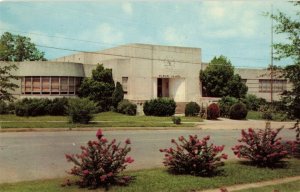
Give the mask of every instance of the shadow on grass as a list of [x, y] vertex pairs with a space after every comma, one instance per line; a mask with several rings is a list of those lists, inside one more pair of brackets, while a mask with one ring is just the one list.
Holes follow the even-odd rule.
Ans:
[[280, 161], [274, 164], [270, 165], [261, 165], [251, 161], [243, 160], [242, 161], [238, 161], [238, 165], [239, 164], [252, 167], [259, 168], [264, 168], [277, 169], [281, 169], [288, 168], [289, 166], [289, 162], [287, 161]]

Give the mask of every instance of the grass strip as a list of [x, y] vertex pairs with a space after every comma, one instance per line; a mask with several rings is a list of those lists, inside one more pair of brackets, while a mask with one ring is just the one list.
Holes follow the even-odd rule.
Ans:
[[73, 124], [68, 122], [68, 116], [48, 116], [26, 117], [20, 117], [13, 115], [0, 115], [0, 124], [1, 128], [65, 128], [88, 127], [193, 127], [198, 122], [203, 121], [198, 117], [182, 117], [182, 124], [176, 125], [171, 121], [171, 117], [165, 117], [143, 116], [130, 116], [122, 114], [111, 112], [103, 112], [95, 115], [93, 121], [97, 121], [89, 124]]
[[[136, 180], [127, 187], [112, 187], [109, 191], [130, 191], [128, 192], [153, 191], [157, 192], [160, 191], [170, 191], [174, 192], [185, 191], [200, 190], [218, 188], [225, 186], [263, 181], [287, 177], [300, 175], [300, 160], [289, 160], [286, 168], [278, 168], [274, 169], [264, 168], [259, 168], [237, 162], [228, 162], [224, 167], [224, 173], [218, 176], [205, 178], [186, 175], [173, 175], [168, 173], [164, 168], [144, 170], [134, 171], [130, 171], [125, 174], [136, 176]], [[60, 185], [66, 179], [59, 179], [31, 181], [7, 184], [0, 184], [0, 192], [20, 192], [18, 191], [27, 192], [39, 191], [52, 192], [86, 192], [92, 190], [84, 189], [80, 189], [74, 185], [70, 187], [61, 187]], [[103, 189], [93, 191], [104, 191]]]
[[278, 192], [280, 191], [285, 192], [283, 191], [290, 192], [299, 192], [300, 190], [300, 181], [298, 180], [299, 181], [295, 181], [281, 184], [277, 184], [263, 187], [253, 188], [242, 190], [235, 191], [238, 192], [272, 192], [277, 190]]

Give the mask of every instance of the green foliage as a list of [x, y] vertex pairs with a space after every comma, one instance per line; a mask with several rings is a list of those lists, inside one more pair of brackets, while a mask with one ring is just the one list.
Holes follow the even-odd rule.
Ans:
[[174, 100], [169, 98], [159, 98], [157, 99], [153, 99], [144, 103], [143, 110], [145, 115], [150, 116], [171, 116], [175, 114], [176, 104]]
[[26, 98], [25, 99], [17, 101], [14, 106], [14, 110], [16, 115], [19, 116], [31, 116], [52, 115], [65, 115], [68, 102], [68, 98], [56, 98], [53, 100], [41, 98], [40, 99], [34, 98], [35, 99]]
[[245, 119], [247, 115], [248, 111], [245, 104], [241, 103], [235, 103], [237, 104], [232, 105], [230, 109], [230, 119], [234, 119], [238, 120]]
[[33, 99], [25, 98], [25, 99], [17, 101], [15, 104], [15, 114], [18, 116], [37, 116], [46, 115], [47, 113], [47, 106], [52, 102], [48, 99], [39, 99], [35, 98]]
[[238, 98], [244, 97], [248, 89], [246, 85], [241, 81], [241, 77], [238, 74], [234, 75], [234, 68], [231, 63], [226, 57], [221, 55], [220, 57], [214, 57], [209, 64], [205, 70], [200, 70], [200, 81], [202, 82], [203, 92], [203, 96], [215, 97], [232, 96]]
[[0, 41], [0, 60], [3, 61], [16, 61], [14, 62], [23, 61], [29, 61], [46, 60], [44, 57], [44, 53], [39, 51], [34, 43], [32, 43], [30, 38], [24, 36], [18, 35], [14, 35], [8, 32], [6, 32], [1, 36]]
[[97, 107], [95, 103], [87, 98], [76, 98], [72, 99], [69, 99], [68, 104], [68, 111], [70, 119], [70, 122], [75, 123], [88, 124], [89, 122], [93, 117], [93, 115], [92, 115], [96, 110]]
[[101, 65], [97, 65], [96, 70], [95, 68], [92, 72], [92, 76], [89, 78], [85, 78], [82, 83], [79, 90], [79, 96], [88, 98], [93, 101], [96, 102], [100, 111], [108, 111], [112, 105], [112, 96], [115, 89], [115, 87], [112, 75], [112, 70], [110, 69], [106, 69]]
[[266, 104], [266, 100], [262, 98], [259, 98], [255, 95], [251, 94], [247, 94], [245, 98], [243, 99], [242, 100], [243, 103], [246, 104], [248, 110], [257, 111], [259, 110], [260, 106], [264, 105]]
[[56, 98], [51, 101], [46, 108], [47, 114], [55, 116], [66, 115], [67, 113], [68, 99], [64, 97], [62, 98]]
[[132, 103], [127, 100], [123, 100], [120, 102], [119, 103], [117, 107], [117, 111], [120, 113], [128, 115], [136, 115], [137, 109], [137, 105]]
[[0, 100], [0, 114], [8, 114], [9, 112], [8, 106], [5, 102]]
[[181, 124], [181, 118], [177, 116], [172, 116], [172, 120], [174, 124], [178, 125]]
[[212, 120], [216, 120], [220, 115], [220, 111], [219, 106], [215, 103], [213, 103], [209, 105], [207, 109], [207, 119]]
[[7, 64], [9, 65], [4, 64], [6, 65], [0, 66], [0, 101], [12, 101], [14, 98], [12, 94], [11, 95], [11, 91], [13, 91], [17, 88], [20, 87], [11, 81], [13, 80], [16, 80], [18, 78], [10, 72], [13, 70], [17, 70], [17, 66], [13, 64]]
[[[299, 44], [300, 34], [300, 22], [299, 18], [300, 12], [298, 8], [296, 19], [293, 19], [285, 14], [286, 13], [279, 12], [270, 16], [278, 23], [275, 27], [275, 32], [278, 34], [285, 34], [287, 37], [287, 41], [284, 43], [278, 43], [274, 44], [276, 59], [280, 60], [283, 59], [288, 58], [293, 60], [293, 64], [286, 66], [283, 70], [283, 76], [289, 79], [289, 81], [293, 83], [293, 89], [284, 93], [286, 100], [290, 100], [289, 104], [288, 102], [289, 115], [295, 118], [300, 118], [300, 53], [300, 48]], [[300, 6], [300, 2], [292, 2], [298, 7]]]
[[230, 107], [239, 102], [238, 99], [234, 98], [235, 97], [225, 96], [227, 97], [222, 97], [222, 99], [218, 101], [220, 108], [220, 116], [225, 117], [229, 117], [230, 113]]
[[185, 116], [198, 116], [200, 110], [200, 106], [195, 102], [188, 102], [190, 103], [186, 104], [185, 109]]
[[116, 84], [116, 85], [115, 89], [112, 95], [112, 103], [115, 108], [117, 108], [119, 102], [123, 100], [124, 98], [124, 94], [122, 86], [118, 81]]

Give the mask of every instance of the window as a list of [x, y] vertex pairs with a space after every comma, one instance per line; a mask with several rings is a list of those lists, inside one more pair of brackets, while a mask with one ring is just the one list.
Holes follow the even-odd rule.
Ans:
[[42, 77], [42, 94], [49, 94], [50, 92], [50, 77]]
[[127, 94], [128, 92], [128, 77], [122, 77], [122, 86], [124, 94]]
[[[282, 92], [286, 90], [287, 88], [287, 80], [275, 79], [273, 81], [273, 92]], [[271, 92], [271, 80], [269, 79], [260, 79], [259, 82], [259, 92]]]
[[76, 91], [79, 89], [81, 81], [81, 77], [49, 77], [51, 76], [38, 77], [32, 76], [34, 77], [25, 77], [21, 78], [22, 95], [23, 94], [50, 94], [75, 95]]

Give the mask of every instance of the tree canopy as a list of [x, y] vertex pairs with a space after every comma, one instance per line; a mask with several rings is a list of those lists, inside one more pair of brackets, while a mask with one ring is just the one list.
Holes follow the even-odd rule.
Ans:
[[[279, 12], [270, 16], [278, 23], [275, 27], [275, 32], [278, 34], [286, 34], [288, 42], [282, 43], [277, 43], [273, 45], [275, 52], [275, 59], [282, 60], [280, 59], [289, 58], [293, 60], [293, 64], [287, 66], [283, 69], [283, 73], [285, 77], [289, 79], [289, 81], [293, 83], [293, 89], [286, 92], [284, 100], [288, 100], [292, 102], [289, 103], [289, 107], [293, 116], [300, 119], [300, 8], [295, 16], [297, 18], [292, 18], [284, 13]], [[300, 7], [300, 2], [291, 2], [296, 6]]]
[[28, 37], [23, 36], [19, 35], [14, 35], [8, 32], [6, 32], [1, 36], [0, 41], [0, 61], [13, 61], [17, 62], [22, 61], [29, 61], [46, 60], [44, 57], [44, 52], [42, 52], [37, 49], [35, 44], [30, 41], [32, 40]]
[[17, 69], [16, 65], [12, 64], [8, 65], [0, 66], [0, 101], [12, 101], [14, 98], [11, 93], [11, 91], [14, 91], [17, 87], [18, 89], [18, 85], [15, 84], [11, 81], [18, 78], [13, 75], [12, 75], [11, 71]]
[[234, 73], [234, 68], [231, 63], [231, 61], [224, 56], [221, 55], [220, 57], [214, 57], [210, 62], [205, 70], [200, 70], [200, 81], [202, 82], [203, 96], [217, 97], [230, 96], [238, 98], [243, 98], [246, 94], [248, 89], [246, 85], [242, 81], [240, 75]]
[[112, 71], [113, 70], [104, 68], [102, 64], [100, 65], [98, 64], [96, 68], [92, 72], [92, 76], [89, 78], [85, 78], [82, 83], [79, 90], [79, 96], [82, 97], [87, 97], [97, 103], [98, 107], [99, 107], [99, 111], [108, 111], [112, 105], [112, 95], [115, 89], [115, 86], [114, 81], [112, 75]]

